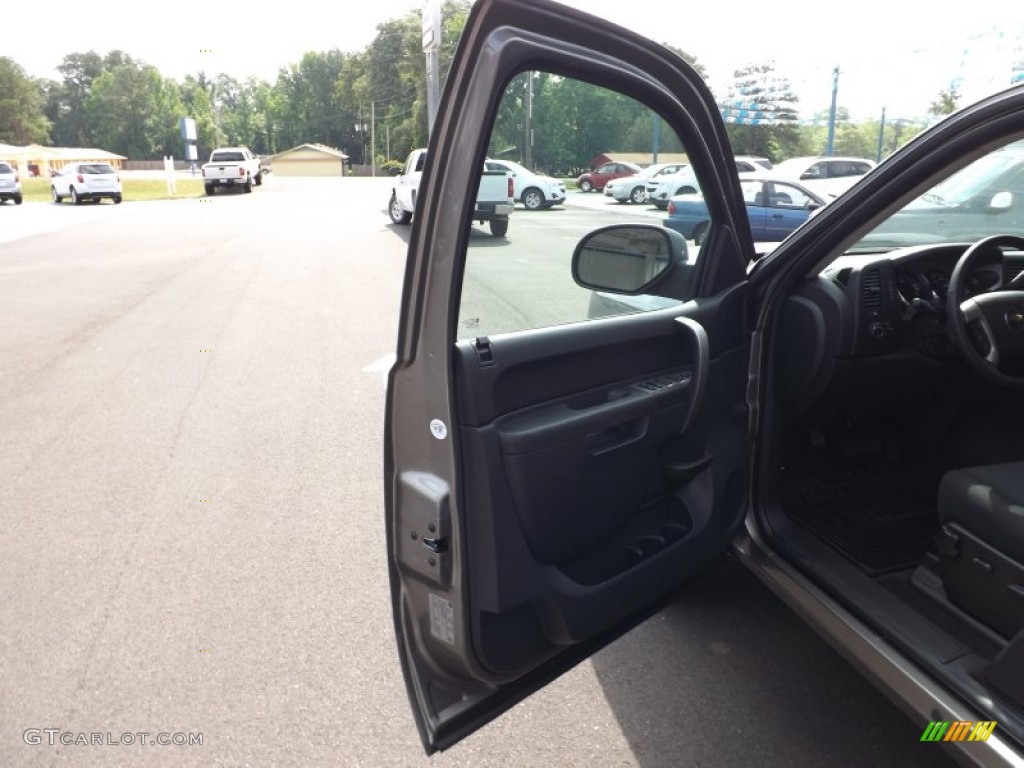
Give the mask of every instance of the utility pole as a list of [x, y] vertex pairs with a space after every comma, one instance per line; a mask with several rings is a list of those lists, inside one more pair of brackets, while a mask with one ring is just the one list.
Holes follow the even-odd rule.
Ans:
[[426, 56], [427, 95], [428, 109], [428, 136], [432, 131], [437, 113], [440, 95], [440, 75], [439, 52], [442, 34], [440, 0], [425, 0], [422, 15], [422, 38], [423, 50]]
[[661, 126], [661, 117], [659, 113], [655, 112], [653, 115], [652, 134], [652, 164], [657, 164], [660, 150]]
[[876, 156], [876, 162], [881, 162], [884, 138], [886, 111], [886, 107], [883, 106], [881, 112], [880, 125], [877, 143]]
[[524, 140], [525, 147], [523, 155], [524, 165], [532, 170], [534, 166], [533, 161], [533, 128], [532, 123], [533, 101], [533, 72], [527, 72], [528, 77], [525, 104], [526, 119], [525, 123]]
[[834, 143], [836, 118], [837, 112], [837, 96], [839, 73], [840, 71], [837, 65], [833, 71], [832, 94], [828, 130], [826, 153], [827, 156], [832, 156]]
[[366, 132], [368, 127], [363, 118], [362, 105], [359, 106], [358, 121], [355, 125], [355, 130], [359, 133], [360, 148], [362, 161], [362, 165], [366, 166]]
[[375, 177], [375, 108], [375, 102], [371, 100], [371, 120], [370, 125], [371, 147], [371, 155], [370, 159], [371, 171], [371, 177]]

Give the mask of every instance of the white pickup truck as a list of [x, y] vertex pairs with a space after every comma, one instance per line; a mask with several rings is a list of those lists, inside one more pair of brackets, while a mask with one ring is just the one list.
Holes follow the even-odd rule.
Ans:
[[245, 147], [226, 147], [213, 150], [209, 161], [201, 169], [205, 191], [208, 196], [214, 194], [216, 187], [241, 185], [247, 193], [251, 192], [253, 187], [261, 185], [264, 172], [259, 157]]
[[[496, 237], [504, 237], [508, 231], [509, 217], [514, 208], [515, 192], [513, 173], [506, 171], [493, 171], [483, 170], [476, 200], [473, 218], [481, 223], [488, 222], [491, 234]], [[396, 224], [409, 224], [415, 209], [418, 189], [427, 155], [427, 149], [416, 149], [410, 153], [401, 175], [396, 176], [388, 206], [389, 217]]]

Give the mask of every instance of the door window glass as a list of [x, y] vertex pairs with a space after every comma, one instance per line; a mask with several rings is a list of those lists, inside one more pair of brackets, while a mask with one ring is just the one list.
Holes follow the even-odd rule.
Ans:
[[811, 204], [812, 200], [806, 193], [794, 186], [777, 182], [768, 184], [768, 199], [769, 207], [777, 208], [798, 209], [806, 208]]
[[[666, 213], [648, 203], [616, 203], [604, 196], [588, 195], [575, 189], [575, 178], [594, 166], [595, 157], [616, 152], [649, 155], [652, 164], [660, 153], [660, 162], [685, 155], [685, 146], [666, 121], [656, 117], [650, 108], [625, 94], [541, 71], [517, 75], [505, 91], [489, 140], [487, 157], [513, 161], [548, 179], [541, 190], [546, 204], [532, 211], [518, 204], [509, 216], [506, 233], [492, 222], [474, 221], [469, 232], [456, 336], [460, 339], [518, 331], [674, 306], [689, 298], [685, 281], [671, 280], [675, 296], [619, 295], [585, 289], [574, 282], [570, 265], [575, 247], [589, 232], [615, 224], [642, 224], [663, 229]], [[699, 259], [699, 247], [688, 241], [680, 268], [692, 274]], [[484, 177], [477, 203], [478, 211], [489, 204]], [[605, 163], [598, 171], [613, 171], [621, 163]]]

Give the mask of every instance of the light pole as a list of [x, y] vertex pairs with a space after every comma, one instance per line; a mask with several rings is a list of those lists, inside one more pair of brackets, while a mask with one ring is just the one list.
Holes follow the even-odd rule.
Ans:
[[881, 112], [879, 133], [878, 136], [876, 154], [876, 163], [881, 162], [883, 149], [885, 125], [886, 123], [886, 107], [883, 106]]
[[840, 71], [837, 65], [833, 70], [832, 90], [827, 139], [826, 156], [832, 156], [834, 143], [836, 118], [837, 114], [837, 97], [838, 83]]
[[370, 142], [370, 155], [371, 177], [375, 177], [376, 157], [376, 139], [375, 126], [376, 122], [375, 113], [375, 102], [371, 102]]
[[422, 43], [423, 51], [426, 57], [427, 91], [428, 113], [428, 135], [431, 133], [438, 109], [440, 87], [439, 83], [440, 77], [439, 51], [440, 49], [442, 28], [441, 19], [440, 0], [425, 0], [422, 15]]

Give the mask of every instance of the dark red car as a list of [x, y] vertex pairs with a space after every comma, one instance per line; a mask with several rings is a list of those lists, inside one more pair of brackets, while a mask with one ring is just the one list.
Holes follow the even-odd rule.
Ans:
[[600, 191], [611, 180], [640, 173], [641, 168], [633, 163], [616, 161], [603, 164], [594, 170], [583, 174], [576, 180], [577, 188], [582, 192]]

